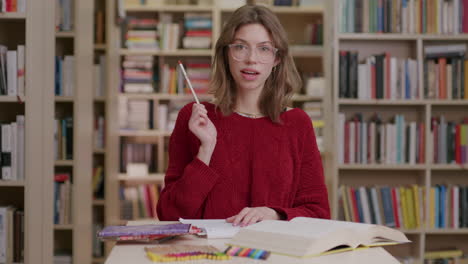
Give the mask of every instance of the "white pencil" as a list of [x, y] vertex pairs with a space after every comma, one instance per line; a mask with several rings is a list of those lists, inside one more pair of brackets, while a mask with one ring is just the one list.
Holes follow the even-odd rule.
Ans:
[[179, 59], [178, 63], [186, 80], [193, 95], [195, 99], [197, 104], [201, 104], [200, 103], [194, 90], [188, 77], [186, 73], [183, 65], [181, 61]]

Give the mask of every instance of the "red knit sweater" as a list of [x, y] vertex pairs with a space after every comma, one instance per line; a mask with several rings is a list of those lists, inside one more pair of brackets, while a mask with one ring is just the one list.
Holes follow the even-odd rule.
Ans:
[[215, 110], [215, 105], [208, 103], [204, 103], [208, 111], [208, 115], [217, 129], [217, 142], [209, 166], [196, 158], [201, 141], [187, 128], [192, 109], [192, 104], [186, 105], [180, 112], [170, 140], [169, 153], [169, 164], [165, 178], [165, 186], [161, 193], [157, 207], [159, 220], [176, 220], [180, 217], [192, 219], [223, 219], [237, 214], [245, 207], [253, 207], [266, 206], [272, 208], [289, 220], [298, 216], [330, 218], [330, 212], [321, 159], [310, 118], [301, 109], [297, 108], [281, 113], [282, 125], [275, 124], [268, 118], [251, 119], [234, 113], [224, 117], [221, 112]]

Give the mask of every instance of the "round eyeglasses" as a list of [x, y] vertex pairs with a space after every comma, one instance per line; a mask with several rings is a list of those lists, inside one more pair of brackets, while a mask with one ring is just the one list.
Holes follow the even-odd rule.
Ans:
[[[263, 45], [255, 47], [255, 51], [256, 57], [260, 63], [272, 63], [275, 59], [276, 53], [278, 49], [268, 45]], [[237, 43], [232, 44], [228, 45], [232, 56], [235, 60], [240, 61], [244, 61], [251, 56], [251, 49], [248, 45]]]

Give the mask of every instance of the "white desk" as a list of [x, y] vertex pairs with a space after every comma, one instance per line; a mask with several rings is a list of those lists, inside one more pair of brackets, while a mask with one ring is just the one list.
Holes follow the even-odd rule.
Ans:
[[[299, 264], [350, 263], [367, 263], [390, 264], [396, 264], [400, 262], [389, 254], [385, 249], [379, 248], [375, 248], [358, 250], [318, 257], [315, 258], [301, 259], [272, 254], [267, 261], [259, 260], [254, 260], [247, 258], [234, 257], [233, 259], [224, 261], [202, 260], [178, 262], [167, 262], [174, 264], [199, 264], [203, 263], [248, 264], [272, 263], [285, 264]], [[144, 248], [157, 246], [157, 244], [117, 244], [112, 250], [105, 264], [146, 264], [158, 263], [149, 260], [146, 256]], [[162, 243], [165, 245], [185, 244], [196, 245], [211, 245], [216, 247], [222, 251], [226, 248], [225, 243], [229, 240], [225, 239], [211, 239], [201, 238], [191, 235], [187, 235]]]

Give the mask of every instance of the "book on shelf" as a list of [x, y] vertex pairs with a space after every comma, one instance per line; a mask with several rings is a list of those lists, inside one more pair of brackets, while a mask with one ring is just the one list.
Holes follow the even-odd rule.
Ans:
[[23, 115], [17, 115], [15, 122], [9, 123], [0, 123], [0, 180], [8, 180], [21, 181], [25, 179], [25, 172], [24, 168], [25, 164], [25, 129], [25, 120]]
[[72, 224], [72, 190], [71, 177], [69, 173], [56, 173], [54, 177], [54, 224]]
[[120, 165], [120, 171], [123, 173], [127, 172], [127, 165], [131, 163], [142, 163], [147, 164], [149, 173], [154, 173], [157, 171], [157, 167], [156, 163], [157, 157], [156, 145], [153, 143], [140, 142], [125, 138], [121, 138], [120, 149], [121, 156]]
[[106, 87], [106, 77], [105, 79], [106, 73], [106, 66], [105, 62], [106, 60], [106, 56], [104, 55], [99, 55], [97, 63], [93, 65], [93, 82], [95, 94], [96, 97], [103, 97], [107, 94], [105, 93]]
[[55, 56], [55, 96], [74, 96], [75, 70], [75, 57], [71, 55], [64, 56]]
[[182, 28], [182, 22], [174, 22], [172, 14], [166, 14], [160, 14], [160, 22], [158, 26], [158, 30], [160, 38], [160, 46], [162, 50], [166, 51], [177, 50], [180, 46], [180, 40]]
[[359, 62], [359, 55], [358, 51], [347, 51], [341, 50], [339, 53], [339, 98], [372, 99], [416, 99], [420, 98], [418, 86], [419, 80], [417, 72], [418, 66], [417, 60], [409, 58], [404, 59], [393, 57], [389, 52], [373, 55], [364, 59], [362, 63]]
[[445, 1], [428, 1], [418, 0], [408, 1], [404, 0], [400, 1], [394, 1], [388, 0], [382, 1], [370, 0], [372, 1], [351, 0], [339, 1], [336, 13], [340, 19], [339, 24], [339, 31], [342, 33], [401, 33], [412, 34], [416, 33], [429, 34], [453, 34], [468, 33], [468, 27], [463, 0]]
[[424, 54], [425, 58], [424, 69], [424, 93], [426, 98], [431, 99], [468, 99], [468, 81], [467, 70], [468, 62], [465, 58], [466, 46], [465, 44], [454, 44], [450, 45], [429, 45], [424, 47]]
[[145, 130], [154, 129], [154, 104], [153, 100], [143, 99], [129, 99], [125, 97], [119, 97], [119, 128], [126, 130]]
[[338, 139], [340, 143], [338, 150], [338, 160], [340, 164], [420, 164], [424, 163], [425, 151], [425, 127], [424, 123], [415, 121], [406, 121], [404, 115], [397, 115], [389, 122], [384, 123], [378, 114], [373, 115], [369, 121], [365, 121], [362, 114], [358, 113], [353, 116], [347, 121], [345, 113], [338, 113], [338, 128]]
[[74, 18], [73, 11], [74, 13], [73, 3], [74, 5], [73, 0], [55, 0], [55, 23], [56, 31], [72, 31], [74, 27]]
[[122, 74], [123, 88], [122, 92], [127, 93], [154, 93], [158, 79], [158, 70], [153, 56], [147, 55], [131, 55], [129, 56], [125, 56], [122, 65]]
[[131, 49], [147, 49], [158, 50], [161, 48], [160, 44], [160, 40], [162, 36], [163, 31], [161, 29], [161, 25], [157, 19], [149, 18], [128, 17], [123, 25], [123, 29], [122, 31], [124, 43], [126, 48]]
[[135, 186], [121, 186], [121, 191], [120, 204], [121, 202], [120, 213], [121, 219], [129, 220], [138, 219], [148, 218], [157, 219], [156, 206], [162, 186], [162, 184], [142, 184]]
[[0, 209], [0, 263], [18, 263], [23, 261], [24, 257], [24, 212], [12, 206], [1, 206]]
[[61, 119], [55, 119], [54, 126], [54, 156], [56, 160], [73, 160], [73, 117], [66, 117]]
[[104, 170], [103, 166], [97, 166], [93, 168], [93, 174], [92, 183], [93, 195], [94, 199], [103, 199], [104, 197]]
[[317, 256], [329, 253], [345, 251], [354, 249], [360, 246], [371, 247], [410, 242], [403, 233], [395, 229], [383, 226], [358, 223], [302, 217], [297, 217], [290, 221], [266, 220], [241, 229], [232, 239], [229, 244], [237, 246], [267, 250], [273, 253], [303, 258]]
[[24, 97], [25, 93], [25, 45], [18, 45], [16, 50], [9, 50], [5, 45], [0, 45], [0, 95], [17, 96]]
[[182, 47], [186, 49], [208, 49], [211, 47], [212, 37], [212, 20], [211, 13], [194, 13], [188, 12], [184, 14], [184, 35], [182, 39]]
[[432, 158], [432, 162], [436, 164], [464, 164], [468, 163], [468, 116], [463, 118], [462, 122], [447, 121], [444, 115], [437, 117], [435, 116], [431, 117], [431, 130], [430, 137]]

